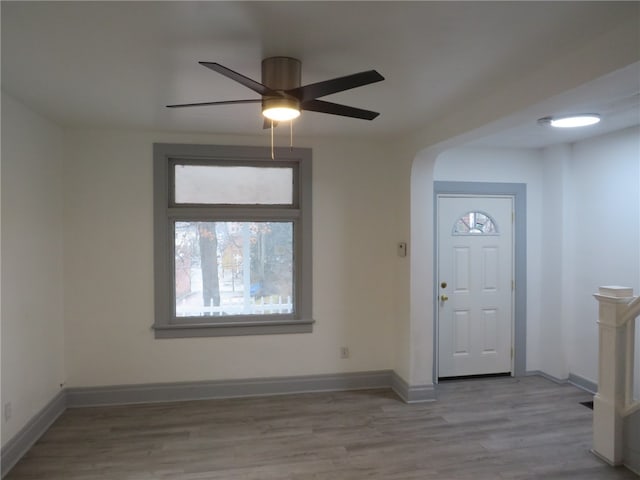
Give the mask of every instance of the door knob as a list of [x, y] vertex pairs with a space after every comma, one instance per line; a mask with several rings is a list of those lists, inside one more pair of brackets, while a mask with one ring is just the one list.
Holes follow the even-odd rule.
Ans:
[[440, 296], [440, 300], [443, 302], [447, 301], [449, 299], [447, 295], [445, 294], [444, 294]]

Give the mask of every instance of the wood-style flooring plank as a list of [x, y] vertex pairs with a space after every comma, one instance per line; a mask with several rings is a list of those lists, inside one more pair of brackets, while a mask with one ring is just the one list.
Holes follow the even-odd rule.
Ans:
[[374, 390], [109, 407], [68, 409], [5, 478], [9, 480], [403, 480], [630, 479], [638, 478], [630, 471], [605, 465], [591, 454], [592, 411], [579, 404], [591, 396], [569, 385], [558, 385], [539, 377], [501, 378], [445, 382], [438, 385], [438, 402], [404, 405], [390, 390]]

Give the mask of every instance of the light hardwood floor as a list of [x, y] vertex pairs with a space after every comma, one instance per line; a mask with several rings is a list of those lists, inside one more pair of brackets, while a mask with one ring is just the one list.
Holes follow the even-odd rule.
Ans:
[[610, 468], [590, 454], [592, 411], [578, 403], [591, 399], [590, 395], [568, 385], [557, 385], [539, 377], [455, 381], [439, 384], [437, 402], [406, 406], [389, 390], [376, 390], [145, 405], [68, 409], [5, 479], [10, 480], [41, 479], [52, 480], [276, 480], [439, 479], [450, 480], [475, 479], [637, 479], [629, 470]]

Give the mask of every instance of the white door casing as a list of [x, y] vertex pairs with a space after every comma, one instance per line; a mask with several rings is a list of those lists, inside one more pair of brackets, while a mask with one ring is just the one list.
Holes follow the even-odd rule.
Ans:
[[514, 199], [510, 196], [443, 195], [438, 195], [438, 279], [437, 283], [438, 295], [438, 377], [455, 377], [473, 375], [513, 372], [512, 357], [513, 335], [513, 224]]

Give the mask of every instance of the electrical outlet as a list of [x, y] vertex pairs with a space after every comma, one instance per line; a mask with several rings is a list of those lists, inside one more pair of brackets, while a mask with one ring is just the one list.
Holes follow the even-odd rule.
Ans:
[[347, 347], [341, 347], [340, 350], [340, 358], [345, 359], [349, 358], [350, 354], [349, 353], [349, 348]]
[[11, 402], [8, 402], [4, 404], [3, 413], [4, 411], [4, 417], [5, 421], [7, 421], [11, 418], [12, 414], [12, 407]]

